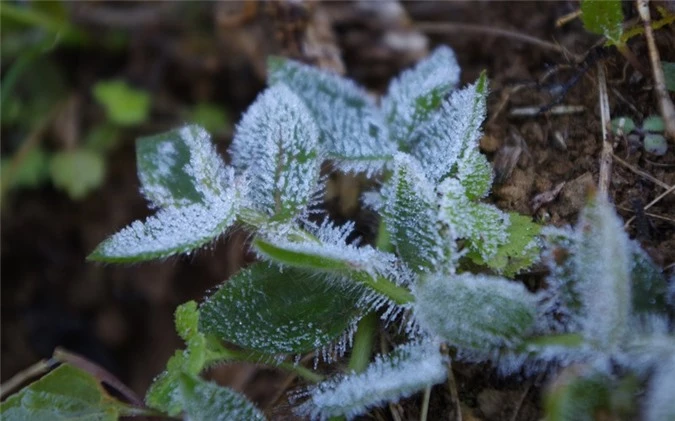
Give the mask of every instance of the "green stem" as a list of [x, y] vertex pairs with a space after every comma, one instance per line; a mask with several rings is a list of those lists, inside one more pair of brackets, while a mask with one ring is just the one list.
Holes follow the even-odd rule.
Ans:
[[398, 305], [404, 305], [414, 301], [414, 296], [407, 288], [397, 285], [386, 278], [380, 276], [374, 278], [365, 273], [358, 273], [351, 276], [357, 281], [361, 282], [370, 288], [381, 294], [386, 296]]
[[377, 327], [378, 317], [375, 312], [371, 312], [364, 317], [359, 321], [354, 339], [354, 344], [348, 366], [349, 369], [357, 373], [365, 370], [369, 363], [372, 353], [375, 334]]
[[232, 350], [222, 346], [217, 352], [213, 352], [207, 359], [205, 366], [207, 366], [217, 362], [228, 361], [248, 362], [250, 363], [266, 365], [274, 367], [278, 367], [296, 374], [306, 380], [313, 383], [318, 383], [324, 380], [322, 376], [303, 366], [287, 362], [283, 362], [279, 363], [273, 358], [268, 355], [248, 350]]

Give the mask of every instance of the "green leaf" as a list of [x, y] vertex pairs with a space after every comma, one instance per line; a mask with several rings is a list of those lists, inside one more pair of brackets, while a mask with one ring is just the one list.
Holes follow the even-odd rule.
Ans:
[[149, 115], [151, 102], [150, 96], [147, 92], [130, 87], [125, 81], [119, 80], [110, 80], [106, 81], [99, 81], [93, 87], [93, 97], [105, 108], [109, 120], [122, 126], [133, 126], [145, 122]]
[[88, 260], [119, 263], [136, 262], [168, 257], [177, 254], [189, 252], [212, 242], [226, 231], [235, 221], [239, 201], [236, 192], [232, 191], [219, 202], [213, 203], [209, 206], [195, 204], [179, 208], [167, 208], [148, 218], [144, 222], [136, 221], [126, 227], [103, 242], [88, 256]]
[[421, 327], [427, 331], [460, 348], [487, 351], [505, 346], [510, 347], [520, 344], [533, 327], [535, 321], [537, 297], [527, 291], [522, 284], [509, 281], [503, 278], [465, 273], [448, 277], [436, 273], [424, 277], [413, 290], [416, 299], [413, 305], [414, 314]]
[[483, 198], [488, 195], [493, 181], [493, 174], [492, 167], [485, 156], [481, 154], [477, 147], [472, 145], [467, 148], [458, 162], [456, 177], [465, 189], [466, 196], [471, 200], [475, 200]]
[[382, 214], [392, 242], [398, 254], [408, 265], [412, 270], [417, 272], [429, 270], [438, 266], [447, 260], [452, 252], [452, 241], [446, 244], [440, 236], [437, 221], [437, 215], [435, 193], [433, 187], [426, 178], [417, 160], [409, 155], [399, 152], [394, 158], [392, 177], [387, 181], [382, 190], [383, 201]]
[[614, 44], [621, 44], [621, 37], [623, 33], [623, 24], [624, 18], [622, 9], [621, 0], [582, 0], [581, 5], [582, 14], [581, 18], [585, 28], [589, 31], [606, 37], [608, 41]]
[[439, 214], [445, 224], [449, 226], [456, 238], [468, 240], [468, 246], [471, 252], [478, 254], [483, 261], [487, 262], [495, 257], [500, 247], [508, 242], [509, 215], [490, 204], [469, 201], [465, 190], [460, 181], [449, 177], [442, 182], [438, 189], [441, 198]]
[[193, 107], [189, 114], [188, 120], [192, 123], [204, 127], [209, 133], [219, 133], [223, 132], [231, 126], [227, 112], [221, 105], [205, 102], [200, 102]]
[[325, 419], [341, 416], [351, 419], [366, 412], [370, 408], [389, 402], [396, 402], [426, 388], [444, 381], [447, 376], [446, 362], [439, 350], [439, 344], [430, 341], [421, 343], [409, 343], [401, 346], [389, 354], [379, 356], [361, 373], [352, 373], [326, 381], [309, 390], [310, 399], [299, 407], [297, 411], [300, 415], [308, 416], [312, 419]]
[[359, 320], [362, 312], [357, 305], [363, 293], [352, 284], [337, 282], [328, 275], [289, 268], [280, 269], [265, 263], [257, 263], [233, 276], [201, 305], [200, 331], [215, 335], [224, 340], [246, 348], [268, 354], [297, 354], [317, 349], [327, 345], [339, 337]]
[[611, 126], [611, 130], [614, 134], [619, 135], [627, 134], [636, 129], [636, 125], [632, 119], [627, 117], [618, 117], [611, 120], [610, 124]]
[[204, 203], [209, 202], [224, 194], [233, 181], [222, 159], [215, 149], [207, 132], [199, 126], [191, 125], [157, 135], [140, 138], [136, 143], [137, 164], [142, 193], [155, 207], [182, 206], [194, 203]]
[[180, 378], [180, 392], [186, 414], [193, 420], [234, 421], [265, 420], [264, 415], [244, 396], [232, 390], [193, 376], [182, 374]]
[[48, 165], [49, 157], [47, 153], [44, 149], [38, 147], [30, 150], [21, 160], [17, 168], [13, 172], [11, 166], [13, 161], [17, 157], [6, 158], [2, 158], [1, 165], [1, 176], [3, 184], [7, 183], [7, 185], [13, 188], [33, 188], [37, 187], [47, 180], [49, 176], [49, 167]]
[[166, 257], [198, 248], [213, 241], [234, 223], [241, 205], [240, 192], [242, 188], [239, 180], [235, 178], [233, 169], [226, 166], [211, 144], [208, 134], [198, 126], [187, 126], [178, 130], [139, 140], [137, 147], [139, 174], [142, 186], [142, 191], [154, 206], [163, 208], [143, 222], [136, 221], [99, 245], [88, 259], [111, 262], [134, 262]]
[[238, 125], [230, 150], [233, 165], [241, 172], [245, 172], [249, 181], [248, 206], [270, 216], [276, 221], [290, 221], [304, 212], [314, 193], [318, 190], [321, 161], [319, 157], [319, 130], [310, 112], [297, 95], [283, 84], [277, 84], [263, 92], [249, 108]]
[[49, 169], [50, 175], [55, 186], [65, 191], [69, 195], [71, 199], [76, 200], [84, 198], [87, 194], [101, 185], [105, 177], [106, 167], [105, 160], [97, 153], [81, 149], [76, 149], [67, 151], [58, 152], [52, 155], [49, 165]]
[[591, 199], [582, 212], [576, 230], [576, 249], [573, 257], [575, 269], [581, 280], [577, 288], [580, 294], [582, 305], [581, 323], [584, 334], [589, 341], [594, 341], [597, 347], [608, 351], [621, 345], [627, 336], [631, 310], [630, 245], [628, 237], [624, 231], [622, 222], [604, 197], [599, 195]]
[[114, 421], [123, 416], [129, 416], [139, 414], [143, 409], [133, 407], [119, 401], [108, 394], [96, 378], [86, 372], [68, 364], [63, 364], [51, 372], [10, 397], [0, 405], [0, 418], [6, 421], [22, 421], [26, 420], [37, 421], [69, 420], [76, 421]]
[[166, 370], [159, 375], [148, 390], [146, 396], [146, 402], [149, 406], [163, 411], [173, 416], [179, 413], [185, 408], [185, 404], [180, 394], [181, 382], [181, 375], [197, 375], [210, 364], [217, 361], [224, 361], [233, 357], [229, 352], [213, 339], [198, 331], [199, 320], [200, 316], [196, 302], [190, 301], [176, 308], [175, 317], [176, 330], [188, 345], [185, 350], [178, 350], [168, 361]]
[[373, 100], [366, 92], [351, 81], [334, 74], [290, 60], [272, 56], [268, 61], [269, 85], [285, 84], [302, 99], [313, 115], [321, 132], [320, 142], [326, 158], [334, 160], [341, 170], [346, 171], [373, 173], [381, 170], [385, 163], [390, 160], [396, 149], [395, 143], [390, 140], [385, 119]]
[[662, 67], [664, 75], [666, 88], [671, 92], [675, 92], [675, 63], [663, 61], [662, 63]]
[[413, 68], [405, 71], [390, 83], [387, 94], [382, 100], [382, 107], [389, 123], [392, 138], [405, 149], [410, 149], [413, 138], [413, 134], [430, 116], [433, 112], [439, 108], [446, 95], [454, 89], [459, 81], [460, 69], [452, 49], [446, 46], [439, 46], [427, 57], [421, 61]]
[[610, 412], [611, 390], [611, 380], [602, 374], [596, 373], [589, 375], [577, 374], [573, 367], [566, 370], [555, 382], [545, 397], [544, 406], [547, 420], [554, 421], [597, 421], [596, 414], [606, 411]]
[[343, 275], [366, 286], [397, 304], [404, 304], [411, 301], [411, 295], [403, 285], [409, 282], [410, 275], [396, 264], [396, 257], [392, 254], [377, 250], [368, 245], [358, 248], [351, 244], [347, 244], [346, 239], [352, 231], [353, 225], [349, 223], [339, 228], [325, 223], [305, 235], [291, 234], [267, 234], [254, 240], [253, 246], [262, 257], [287, 266]]
[[668, 295], [668, 282], [663, 272], [639, 246], [636, 242], [631, 242], [631, 255], [632, 265], [631, 269], [632, 289], [632, 307], [634, 313], [643, 314], [667, 314], [668, 311], [675, 311], [669, 304]]
[[642, 128], [644, 131], [651, 132], [663, 133], [665, 129], [665, 124], [663, 120], [660, 116], [652, 115], [644, 119], [642, 124]]
[[468, 255], [476, 264], [483, 265], [487, 265], [498, 273], [508, 278], [512, 277], [522, 270], [529, 267], [538, 260], [540, 253], [540, 247], [537, 241], [537, 236], [541, 230], [541, 226], [533, 222], [530, 217], [521, 215], [515, 212], [508, 213], [510, 223], [507, 228], [507, 233], [508, 239], [502, 244], [498, 246], [496, 254], [488, 260], [484, 260], [477, 251], [471, 251]]
[[464, 159], [471, 158], [463, 165], [472, 164], [478, 164], [478, 159], [471, 155], [466, 155], [465, 150], [477, 148], [481, 133], [481, 124], [486, 114], [486, 100], [488, 91], [486, 75], [484, 71], [478, 80], [464, 89], [453, 91], [438, 110], [431, 115], [428, 121], [415, 132], [415, 139], [411, 146], [410, 153], [418, 159], [430, 181], [435, 184], [454, 173], [460, 157]]

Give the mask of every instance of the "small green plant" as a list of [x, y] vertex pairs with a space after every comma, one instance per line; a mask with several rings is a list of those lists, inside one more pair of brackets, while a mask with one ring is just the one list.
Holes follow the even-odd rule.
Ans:
[[[617, 363], [648, 385], [649, 420], [674, 412], [664, 392], [674, 376], [654, 375], [651, 370], [663, 355], [672, 355], [675, 347], [669, 320], [673, 297], [660, 273], [638, 247], [629, 242], [611, 208], [601, 197], [592, 200], [576, 229], [546, 229], [542, 242], [540, 227], [524, 216], [506, 213], [481, 200], [489, 194], [493, 178], [491, 166], [478, 149], [487, 92], [486, 75], [464, 89], [457, 89], [459, 69], [452, 50], [443, 47], [393, 81], [379, 104], [352, 82], [293, 61], [273, 57], [269, 62], [269, 86], [254, 102], [238, 124], [230, 150], [231, 165], [226, 165], [214, 148], [205, 129], [191, 125], [137, 141], [138, 172], [143, 193], [157, 213], [143, 221], [136, 221], [99, 245], [88, 259], [105, 262], [136, 262], [187, 253], [213, 243], [231, 227], [238, 225], [252, 232], [251, 245], [261, 260], [238, 272], [200, 304], [189, 302], [176, 309], [176, 327], [187, 348], [176, 352], [145, 396], [151, 410], [133, 407], [143, 414], [184, 415], [192, 419], [262, 420], [265, 416], [241, 395], [201, 379], [199, 374], [213, 365], [231, 361], [252, 361], [294, 371], [309, 384], [292, 395], [296, 414], [314, 419], [352, 418], [388, 402], [394, 402], [446, 380], [453, 360], [491, 361], [504, 372], [555, 373], [558, 367], [576, 364], [585, 368], [581, 375], [550, 393], [548, 408], [552, 419], [572, 420], [570, 413], [590, 416], [614, 390]], [[380, 189], [364, 194], [364, 202], [382, 216], [376, 246], [349, 241], [354, 224], [336, 225], [319, 208], [326, 178], [320, 171], [324, 161], [331, 161], [335, 171], [362, 172], [379, 179]], [[7, 400], [0, 411], [9, 420], [44, 414], [71, 416], [78, 406], [63, 405], [49, 394], [39, 401], [32, 398], [44, 385], [45, 377]], [[405, 338], [394, 350], [370, 360], [373, 313], [386, 325], [400, 325]], [[535, 294], [521, 283], [508, 279], [538, 261], [543, 245], [551, 268], [549, 287]], [[343, 357], [353, 345], [350, 368], [329, 378], [287, 359], [312, 351], [329, 363]], [[108, 419], [131, 414], [127, 407], [100, 397], [90, 413], [107, 414]], [[602, 394], [577, 405], [576, 393], [592, 380], [600, 383]], [[66, 390], [58, 399], [78, 399]]]
[[648, 152], [655, 155], [662, 156], [666, 154], [668, 149], [668, 144], [664, 135], [665, 129], [665, 125], [663, 119], [659, 116], [652, 115], [644, 119], [641, 126], [637, 126], [631, 118], [627, 117], [617, 117], [611, 121], [611, 129], [614, 134], [619, 136], [632, 135], [639, 137], [642, 141], [643, 149]]

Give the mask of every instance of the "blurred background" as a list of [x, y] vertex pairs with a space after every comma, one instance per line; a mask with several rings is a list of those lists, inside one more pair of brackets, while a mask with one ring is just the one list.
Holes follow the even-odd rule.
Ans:
[[[210, 133], [224, 155], [239, 117], [265, 85], [265, 60], [271, 54], [287, 56], [350, 76], [376, 94], [383, 93], [391, 77], [426, 55], [439, 42], [455, 48], [462, 71], [462, 84], [473, 81], [484, 68], [491, 81], [490, 113], [481, 147], [492, 158], [520, 150], [512, 164], [501, 164], [504, 177], [493, 198], [502, 208], [533, 214], [529, 199], [566, 181], [560, 201], [548, 208], [546, 219], [558, 223], [573, 222], [583, 200], [579, 179], [597, 174], [597, 98], [592, 80], [584, 78], [567, 95], [572, 103], [586, 107], [586, 114], [513, 121], [502, 110], [505, 105], [546, 105], [551, 93], [530, 89], [504, 99], [505, 88], [525, 81], [536, 88], [538, 78], [557, 65], [568, 66], [548, 81], [564, 81], [577, 71], [573, 58], [553, 49], [539, 48], [520, 41], [456, 27], [430, 33], [419, 22], [455, 22], [515, 30], [583, 54], [598, 38], [584, 31], [579, 21], [556, 28], [555, 20], [579, 8], [576, 1], [544, 2], [327, 2], [270, 0], [233, 2], [4, 1], [1, 6], [1, 91], [2, 320], [1, 381], [63, 346], [107, 368], [141, 396], [175, 350], [183, 346], [172, 327], [175, 306], [190, 299], [199, 299], [252, 258], [246, 251], [246, 233], [235, 231], [194, 256], [172, 258], [162, 262], [108, 266], [84, 261], [98, 243], [136, 219], [150, 215], [136, 178], [134, 140], [188, 123], [202, 124]], [[271, 406], [286, 376], [272, 370], [226, 366], [209, 375], [246, 393], [259, 403]], [[365, 180], [348, 177], [332, 180], [327, 193], [327, 208], [339, 219], [360, 219], [358, 192]], [[649, 196], [653, 188], [621, 168], [614, 188], [615, 200], [631, 212], [631, 198]], [[644, 240], [659, 263], [673, 263], [673, 225], [653, 225]], [[650, 95], [630, 86], [616, 86], [643, 113], [655, 107]], [[665, 184], [675, 183], [672, 167], [648, 167]], [[620, 78], [625, 63], [615, 57], [609, 61], [611, 77]], [[552, 147], [554, 133], [564, 133], [564, 150]], [[667, 165], [674, 163], [672, 151], [651, 161]], [[672, 203], [667, 201], [652, 211], [666, 213]], [[629, 110], [627, 104], [617, 103], [614, 109]]]

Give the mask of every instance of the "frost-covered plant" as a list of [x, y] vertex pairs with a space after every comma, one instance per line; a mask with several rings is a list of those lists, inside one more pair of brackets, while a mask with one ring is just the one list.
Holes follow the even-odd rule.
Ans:
[[[376, 406], [404, 398], [446, 380], [452, 357], [473, 360], [493, 359], [504, 370], [545, 370], [552, 362], [588, 364], [606, 375], [614, 359], [625, 360], [641, 345], [670, 349], [671, 343], [663, 328], [643, 341], [625, 342], [633, 325], [613, 325], [618, 320], [634, 323], [629, 275], [624, 274], [631, 256], [638, 256], [649, 271], [648, 259], [625, 239], [617, 223], [605, 228], [606, 204], [590, 207], [579, 231], [561, 231], [549, 238], [578, 249], [580, 258], [622, 259], [620, 266], [594, 266], [592, 262], [560, 263], [554, 267], [550, 288], [537, 295], [509, 278], [535, 262], [540, 254], [539, 227], [524, 216], [506, 213], [483, 201], [492, 186], [492, 168], [477, 148], [487, 91], [486, 75], [464, 89], [457, 89], [460, 71], [451, 49], [440, 47], [432, 55], [394, 80], [379, 103], [353, 82], [293, 61], [276, 58], [269, 60], [269, 87], [256, 99], [237, 126], [230, 150], [231, 166], [218, 157], [203, 128], [189, 126], [137, 142], [138, 171], [143, 193], [157, 212], [146, 220], [135, 222], [99, 245], [89, 259], [106, 262], [134, 262], [186, 253], [212, 243], [235, 224], [252, 232], [251, 245], [261, 260], [238, 272], [199, 305], [189, 301], [176, 310], [176, 326], [187, 347], [175, 353], [145, 396], [148, 406], [171, 417], [183, 413], [190, 419], [257, 419], [264, 415], [241, 395], [203, 380], [198, 375], [210, 366], [229, 361], [252, 361], [293, 370], [313, 384], [294, 393], [296, 413], [315, 419], [357, 416]], [[326, 177], [320, 173], [325, 160], [331, 162], [335, 171], [362, 172], [377, 179], [380, 189], [364, 194], [364, 202], [382, 216], [376, 247], [349, 242], [354, 224], [337, 225], [319, 210]], [[368, 322], [377, 313], [384, 324], [402, 324], [405, 342], [365, 364], [354, 363], [363, 352], [370, 359]], [[329, 363], [343, 356], [353, 344], [350, 369], [329, 379], [296, 363], [299, 355], [312, 351]], [[33, 414], [37, 409], [23, 391], [3, 404], [2, 413]], [[600, 308], [588, 304], [596, 292], [607, 289], [615, 302]], [[587, 231], [606, 228], [616, 243], [605, 253], [600, 238]], [[642, 323], [654, 331], [666, 319], [650, 314]], [[643, 375], [653, 359], [641, 354]], [[119, 406], [116, 414], [129, 415], [128, 407]], [[624, 244], [634, 252], [615, 251]], [[662, 400], [657, 390], [649, 399]]]

